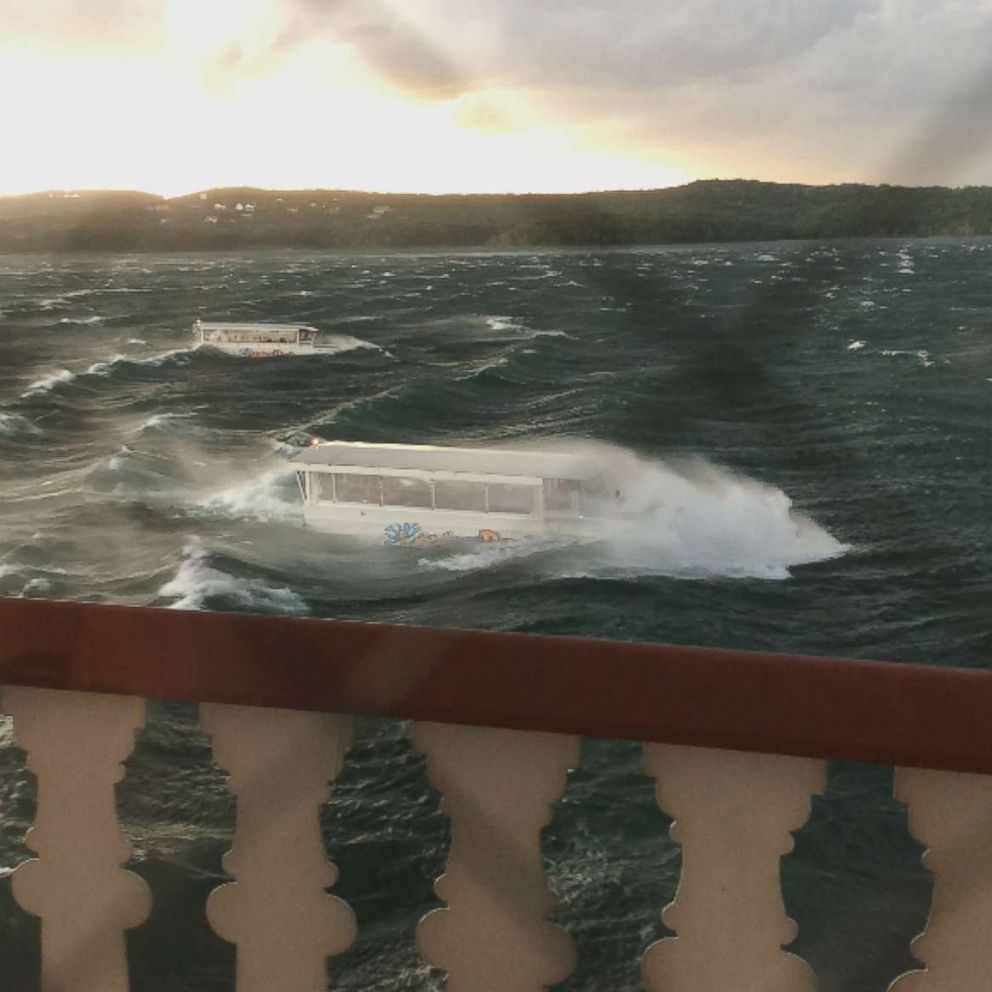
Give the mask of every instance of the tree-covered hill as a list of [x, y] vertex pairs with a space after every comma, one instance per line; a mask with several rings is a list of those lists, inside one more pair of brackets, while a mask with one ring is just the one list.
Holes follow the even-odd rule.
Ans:
[[0, 252], [45, 251], [163, 251], [292, 247], [309, 248], [492, 247], [610, 245], [873, 236], [992, 235], [992, 187], [918, 188], [850, 184], [819, 187], [740, 180], [711, 180], [668, 189], [556, 195], [414, 195], [325, 190], [279, 191], [244, 188], [215, 189], [171, 199], [135, 192], [57, 192], [0, 198]]

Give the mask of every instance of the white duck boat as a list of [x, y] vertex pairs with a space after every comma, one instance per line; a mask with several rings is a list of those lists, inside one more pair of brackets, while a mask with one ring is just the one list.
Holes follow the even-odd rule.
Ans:
[[603, 536], [611, 525], [624, 517], [622, 492], [608, 477], [607, 468], [596, 456], [585, 453], [361, 443], [336, 441], [315, 443], [292, 457], [303, 502], [305, 525], [324, 532], [368, 537], [392, 545], [426, 545], [444, 538], [468, 538], [486, 542], [535, 536]]
[[332, 340], [324, 346], [316, 341], [320, 332], [312, 326], [300, 324], [229, 322], [207, 322], [196, 319], [191, 328], [197, 347], [208, 347], [242, 357], [259, 358], [281, 356], [316, 355], [332, 353], [341, 350], [339, 343]]

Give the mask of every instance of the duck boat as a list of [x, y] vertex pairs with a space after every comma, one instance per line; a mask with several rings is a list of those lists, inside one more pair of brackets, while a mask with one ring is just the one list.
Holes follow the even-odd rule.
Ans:
[[609, 480], [607, 467], [593, 455], [563, 451], [514, 450], [334, 441], [315, 443], [291, 457], [303, 503], [305, 525], [324, 532], [365, 537], [391, 545], [427, 545], [447, 537], [492, 542], [538, 536], [603, 537], [612, 523], [624, 518], [622, 492]]
[[322, 345], [317, 340], [320, 332], [312, 326], [300, 324], [228, 322], [207, 322], [196, 319], [191, 328], [197, 347], [210, 347], [239, 357], [260, 358], [282, 356], [315, 355], [333, 352], [340, 349], [333, 343]]

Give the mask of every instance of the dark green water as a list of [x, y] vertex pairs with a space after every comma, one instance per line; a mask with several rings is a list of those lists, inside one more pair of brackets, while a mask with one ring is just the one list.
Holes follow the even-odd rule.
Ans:
[[[986, 494], [992, 477], [992, 242], [937, 240], [695, 247], [604, 252], [0, 258], [0, 593], [210, 609], [263, 611], [977, 665], [992, 657], [990, 533]], [[642, 459], [640, 480], [669, 511], [631, 538], [594, 546], [539, 546], [503, 551], [369, 549], [303, 531], [285, 460], [293, 445], [313, 436], [354, 440], [486, 444], [582, 437], [632, 450]], [[801, 928], [796, 949], [817, 966], [824, 990], [880, 990], [910, 963], [906, 946], [925, 918], [930, 890], [885, 769], [838, 767], [782, 871], [787, 901]], [[557, 918], [578, 938], [582, 960], [569, 992], [637, 989], [639, 953], [662, 933], [658, 912], [674, 893], [680, 861], [633, 744], [590, 741], [543, 841], [549, 872], [561, 900]], [[202, 924], [202, 906], [230, 837], [234, 809], [187, 708], [156, 706], [119, 791], [121, 814], [156, 899], [155, 915], [130, 941], [135, 991], [231, 988], [231, 952]], [[412, 930], [443, 864], [446, 826], [403, 727], [367, 724], [323, 819], [328, 850], [343, 872], [337, 890], [359, 914], [360, 943], [334, 965], [336, 988], [434, 989], [438, 979], [416, 963]], [[188, 324], [193, 318], [302, 320], [351, 338], [332, 356], [254, 363], [189, 348]], [[33, 811], [33, 786], [10, 747], [0, 753], [0, 859], [16, 865]], [[36, 967], [37, 927], [11, 903], [7, 883], [0, 893], [0, 957], [23, 988]]]

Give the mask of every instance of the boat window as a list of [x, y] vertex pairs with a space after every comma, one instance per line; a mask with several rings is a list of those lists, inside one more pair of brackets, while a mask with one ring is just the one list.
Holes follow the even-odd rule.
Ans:
[[602, 515], [610, 512], [618, 501], [615, 493], [621, 492], [615, 485], [611, 489], [603, 475], [597, 475], [590, 479], [584, 480], [581, 484], [581, 504], [583, 513], [591, 515]]
[[408, 477], [382, 476], [382, 499], [385, 505], [421, 507], [430, 508], [432, 504], [430, 483], [423, 479]]
[[334, 498], [334, 490], [333, 475], [329, 473], [311, 473], [311, 493], [313, 490], [313, 481], [316, 476], [317, 482], [317, 498], [322, 501], [332, 501]]
[[435, 508], [439, 509], [484, 512], [486, 507], [485, 485], [480, 482], [459, 481], [451, 480], [437, 480], [435, 484]]
[[533, 489], [529, 487], [520, 485], [499, 483], [489, 483], [488, 488], [488, 508], [490, 512], [529, 514], [533, 511]]
[[553, 513], [579, 513], [581, 506], [581, 493], [580, 484], [577, 480], [567, 479], [544, 479], [544, 501], [545, 509]]
[[381, 494], [380, 477], [372, 475], [335, 473], [336, 498], [337, 502], [346, 502], [372, 504], [381, 504]]

